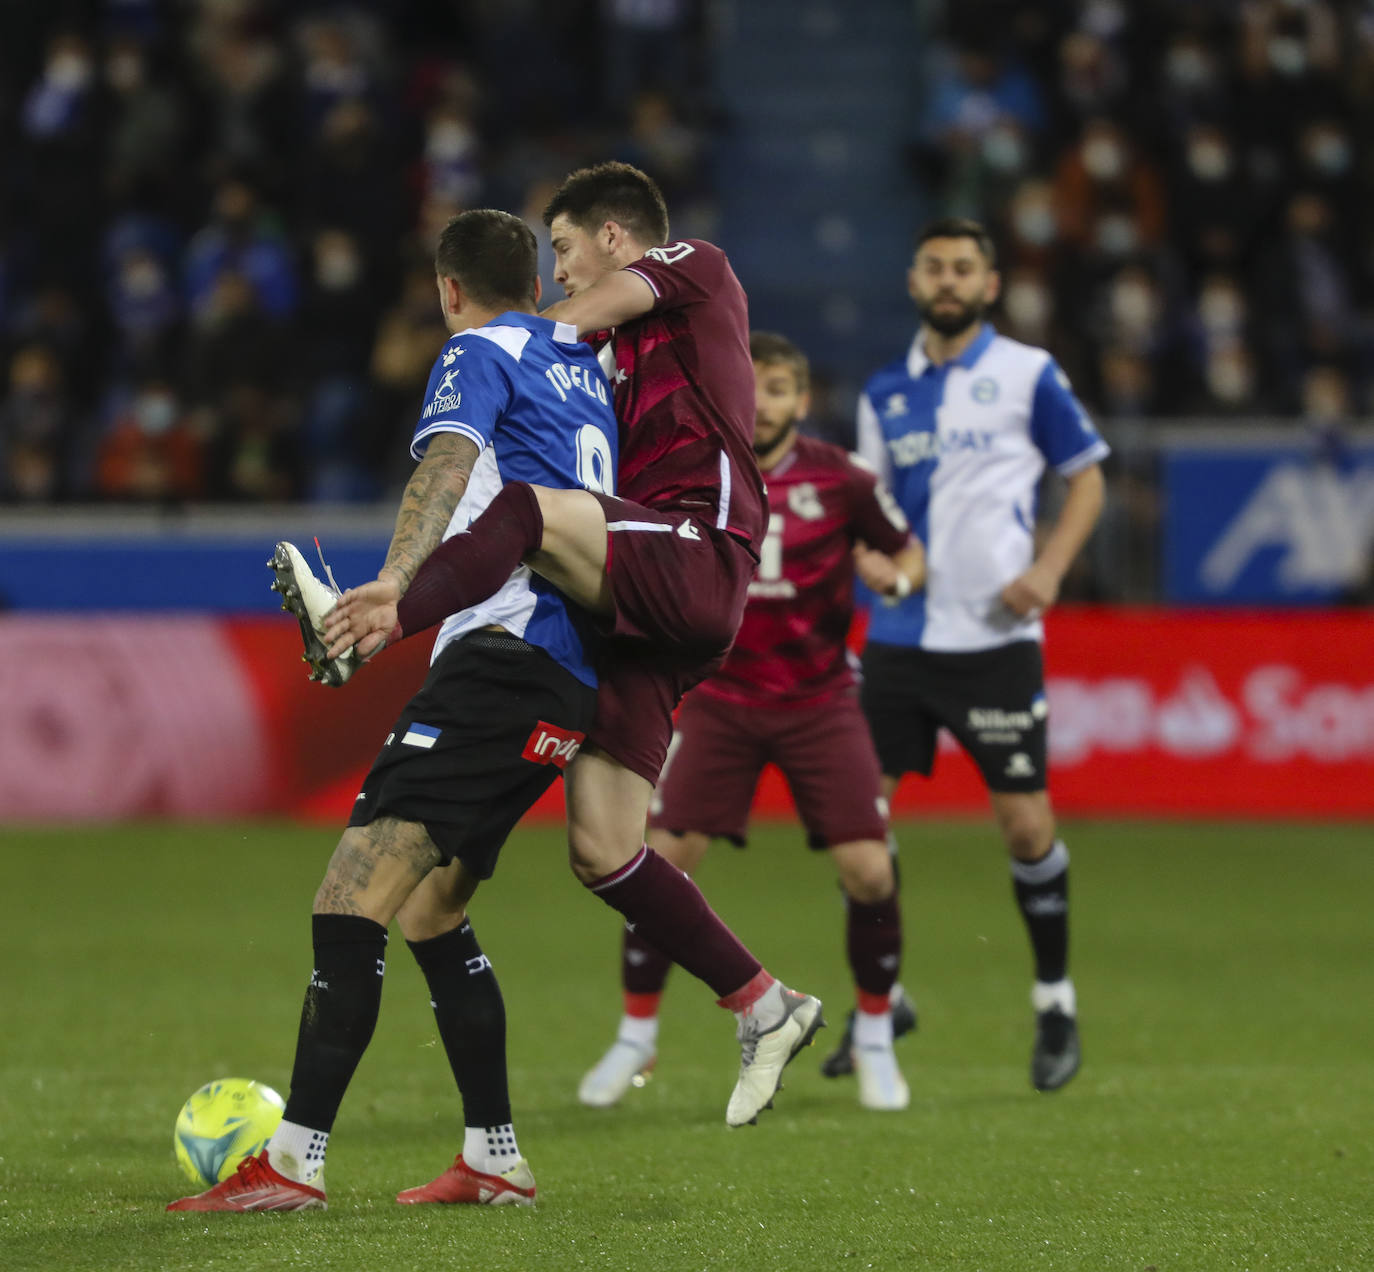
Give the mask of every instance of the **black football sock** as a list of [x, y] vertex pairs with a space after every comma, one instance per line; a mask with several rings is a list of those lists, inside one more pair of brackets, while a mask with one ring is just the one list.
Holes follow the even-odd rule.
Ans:
[[1068, 947], [1068, 878], [1069, 854], [1062, 840], [1056, 840], [1048, 853], [1037, 861], [1027, 862], [1012, 858], [1011, 867], [1015, 896], [1025, 922], [1032, 946], [1037, 981], [1050, 983], [1062, 980], [1067, 976]]
[[370, 919], [351, 915], [317, 914], [312, 917], [314, 968], [303, 1006], [285, 1120], [323, 1132], [330, 1131], [352, 1075], [373, 1034], [379, 1010], [385, 964], [386, 928]]
[[408, 943], [428, 983], [437, 1026], [462, 1098], [465, 1127], [499, 1127], [512, 1122], [506, 1059], [506, 1020], [503, 998], [493, 970], [476, 939], [469, 921], [465, 920], [458, 928], [434, 938]]
[[847, 897], [846, 945], [849, 963], [856, 987], [865, 994], [887, 998], [897, 977], [902, 947], [902, 929], [899, 899], [896, 891], [881, 902], [863, 903]]

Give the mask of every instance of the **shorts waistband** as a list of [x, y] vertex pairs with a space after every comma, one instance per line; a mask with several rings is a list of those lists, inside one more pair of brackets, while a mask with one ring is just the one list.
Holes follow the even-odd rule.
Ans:
[[462, 642], [467, 644], [510, 652], [536, 652], [539, 647], [509, 633], [477, 630], [461, 638]]

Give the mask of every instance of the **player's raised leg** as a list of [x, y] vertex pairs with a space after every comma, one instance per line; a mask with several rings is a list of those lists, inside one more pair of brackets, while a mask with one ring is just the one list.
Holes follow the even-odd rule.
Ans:
[[324, 1208], [324, 1164], [329, 1137], [346, 1089], [376, 1027], [385, 967], [386, 927], [410, 893], [441, 858], [423, 826], [383, 816], [367, 827], [349, 827], [341, 838], [316, 896], [312, 920], [314, 967], [302, 1010], [290, 1090], [283, 1118], [263, 1152], [245, 1162], [236, 1175], [203, 1193], [171, 1203], [168, 1210], [239, 1211]]
[[526, 563], [584, 609], [605, 616], [612, 610], [606, 571], [607, 527], [602, 504], [588, 491], [549, 488], [511, 480], [494, 497], [484, 512], [461, 534], [442, 541], [420, 567], [403, 596], [396, 580], [385, 578], [347, 590], [323, 621], [330, 659], [380, 637], [414, 636], [454, 613], [486, 600], [505, 584], [514, 570]]
[[1036, 1016], [1036, 1033], [1031, 1062], [1031, 1081], [1037, 1090], [1051, 1091], [1063, 1086], [1077, 1073], [1081, 1060], [1074, 985], [1068, 975], [1068, 849], [1057, 837], [1048, 792], [995, 792], [990, 793], [993, 809], [1010, 852], [1014, 894], [1030, 939], [1035, 967], [1032, 1003]]

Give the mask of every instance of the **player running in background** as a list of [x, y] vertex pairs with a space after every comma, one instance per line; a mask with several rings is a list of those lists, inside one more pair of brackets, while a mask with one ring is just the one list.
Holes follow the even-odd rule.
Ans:
[[[549, 584], [519, 568], [481, 603], [447, 615], [436, 639], [430, 673], [379, 751], [315, 898], [312, 924], [315, 968], [305, 997], [286, 1113], [266, 1148], [224, 1183], [168, 1206], [169, 1210], [323, 1209], [325, 1149], [347, 1085], [376, 1027], [389, 924], [396, 917], [428, 983], [439, 1032], [462, 1096], [465, 1130], [460, 1157], [435, 1183], [401, 1193], [397, 1200], [531, 1205], [536, 1183], [516, 1145], [507, 1083], [504, 1004], [492, 969], [465, 916], [478, 882], [491, 875], [506, 835], [547, 788], [591, 725], [595, 707], [594, 645], [585, 640], [585, 619]], [[538, 298], [536, 239], [523, 221], [502, 211], [473, 210], [454, 218], [441, 235], [435, 259], [442, 307], [451, 336], [435, 364], [411, 449], [420, 463], [406, 487], [386, 563], [389, 575], [408, 579], [444, 535], [459, 534], [511, 479], [600, 486], [614, 480], [617, 432], [608, 386], [589, 349], [571, 326], [533, 315]], [[347, 676], [323, 663], [313, 624], [334, 600], [289, 544], [281, 544], [273, 562], [279, 586], [331, 682]]]
[[[893, 992], [901, 956], [901, 924], [895, 867], [887, 848], [887, 821], [876, 754], [858, 702], [856, 683], [845, 642], [853, 616], [853, 547], [857, 541], [894, 556], [894, 574], [909, 590], [921, 586], [924, 554], [909, 534], [905, 518], [867, 465], [828, 443], [799, 435], [796, 427], [808, 410], [809, 370], [805, 355], [781, 335], [755, 331], [750, 342], [755, 378], [754, 449], [767, 480], [769, 520], [742, 625], [723, 667], [686, 697], [679, 713], [674, 745], [654, 797], [648, 842], [659, 854], [693, 874], [715, 836], [745, 844], [750, 808], [763, 767], [774, 761], [789, 782], [812, 848], [831, 852], [846, 899], [846, 946], [858, 1002], [851, 1046], [861, 1105], [886, 1110], [906, 1108], [910, 1094], [893, 1055]], [[582, 1103], [599, 1107], [612, 1106], [655, 1061], [659, 1004], [671, 963], [636, 928], [623, 931], [622, 970], [625, 1009], [616, 1040], [578, 1087]]]
[[591, 334], [613, 386], [620, 429], [619, 496], [518, 482], [507, 484], [478, 522], [437, 550], [411, 583], [386, 577], [345, 594], [326, 629], [334, 658], [354, 645], [365, 656], [389, 639], [418, 632], [452, 610], [480, 602], [522, 561], [598, 618], [607, 636], [598, 665], [599, 683], [595, 724], [566, 774], [570, 860], [575, 875], [673, 960], [707, 983], [736, 1018], [742, 1061], [725, 1117], [732, 1127], [749, 1123], [773, 1100], [785, 1066], [823, 1023], [819, 999], [787, 989], [770, 975], [711, 909], [689, 877], [643, 842], [650, 799], [672, 736], [672, 713], [683, 694], [719, 666], [738, 627], [765, 528], [764, 489], [752, 448], [754, 390], [745, 295], [723, 252], [701, 239], [668, 243], [668, 213], [654, 181], [628, 164], [608, 163], [571, 173], [545, 209], [565, 299], [546, 313]]
[[[1048, 352], [1001, 337], [983, 318], [1000, 289], [991, 240], [979, 222], [946, 218], [921, 230], [907, 282], [922, 323], [908, 354], [877, 371], [867, 382], [858, 407], [858, 450], [882, 473], [927, 551], [927, 585], [892, 607], [874, 607], [863, 662], [862, 699], [881, 761], [888, 797], [907, 771], [931, 774], [941, 725], [954, 735], [979, 767], [1010, 856], [1014, 893], [1030, 937], [1035, 967], [1032, 1001], [1037, 1020], [1030, 1079], [1039, 1091], [1055, 1090], [1075, 1075], [1080, 1059], [1074, 986], [1068, 975], [1068, 851], [1057, 834], [1047, 786], [1042, 614], [1057, 598], [1062, 578], [1097, 523], [1104, 497], [1100, 462], [1109, 452]], [[1048, 464], [1068, 482], [1062, 510], [1037, 552], [1034, 533], [1037, 487]], [[868, 552], [858, 559], [861, 578], [878, 592], [890, 589], [893, 571], [884, 557]]]

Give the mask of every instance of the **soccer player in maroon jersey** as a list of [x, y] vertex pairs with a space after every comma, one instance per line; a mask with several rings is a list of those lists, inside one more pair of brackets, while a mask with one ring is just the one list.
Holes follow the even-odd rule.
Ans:
[[[672, 713], [684, 693], [720, 666], [738, 627], [765, 528], [764, 489], [753, 452], [753, 374], [748, 345], [747, 299], [722, 250], [700, 239], [669, 243], [667, 209], [654, 181], [628, 164], [608, 163], [571, 173], [545, 209], [565, 299], [544, 313], [591, 336], [612, 385], [620, 428], [619, 495], [507, 483], [466, 533], [452, 537], [431, 555], [402, 596], [402, 580], [386, 577], [345, 594], [326, 629], [333, 657], [353, 646], [366, 658], [389, 640], [412, 634], [492, 594], [523, 562], [598, 619], [606, 636], [599, 665], [597, 716], [586, 743], [565, 771], [570, 859], [575, 875], [675, 961], [707, 983], [737, 1019], [742, 1065], [725, 1114], [729, 1125], [751, 1123], [776, 1094], [784, 1067], [823, 1023], [819, 999], [787, 989], [770, 975], [710, 908], [690, 878], [643, 843], [650, 798], [672, 736]], [[566, 392], [596, 392], [596, 385], [569, 384]]]
[[[887, 821], [877, 758], [859, 703], [845, 640], [853, 617], [854, 549], [889, 554], [908, 591], [922, 583], [924, 551], [909, 533], [906, 519], [869, 467], [836, 446], [797, 434], [808, 405], [809, 369], [804, 354], [781, 335], [755, 331], [750, 342], [755, 375], [754, 449], [767, 480], [769, 520], [742, 625], [724, 665], [683, 702], [671, 755], [654, 796], [649, 844], [665, 858], [692, 874], [715, 836], [744, 845], [750, 807], [764, 764], [776, 762], [792, 789], [812, 848], [830, 850], [847, 900], [846, 937], [857, 1000], [851, 1051], [863, 1106], [887, 1111], [906, 1108], [910, 1095], [893, 1055], [892, 995], [901, 954], [901, 928], [895, 869], [887, 847]], [[615, 1104], [656, 1059], [657, 1013], [670, 962], [640, 930], [624, 929], [622, 970], [625, 1010], [616, 1041], [578, 1087], [582, 1103], [600, 1107]]]

